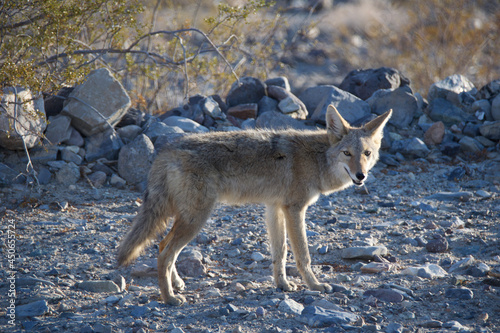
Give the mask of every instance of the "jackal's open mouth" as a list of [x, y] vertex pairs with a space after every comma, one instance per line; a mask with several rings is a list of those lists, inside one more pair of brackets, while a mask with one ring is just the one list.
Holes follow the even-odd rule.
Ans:
[[346, 167], [345, 168], [344, 166], [345, 170], [351, 179], [354, 184], [358, 186], [363, 186], [363, 184], [364, 184], [362, 180], [361, 181], [356, 179], [352, 177], [350, 173]]

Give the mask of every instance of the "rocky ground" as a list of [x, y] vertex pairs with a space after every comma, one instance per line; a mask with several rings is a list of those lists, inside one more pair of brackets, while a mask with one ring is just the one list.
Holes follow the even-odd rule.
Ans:
[[[165, 306], [161, 301], [155, 273], [157, 245], [148, 248], [132, 267], [116, 269], [115, 252], [141, 202], [141, 194], [131, 189], [93, 188], [83, 181], [67, 187], [51, 184], [32, 189], [17, 185], [1, 189], [1, 245], [4, 255], [1, 272], [1, 331], [72, 332], [287, 332], [310, 331], [339, 332], [500, 332], [500, 186], [486, 170], [499, 172], [500, 159], [495, 153], [483, 161], [460, 163], [433, 163], [426, 160], [405, 161], [399, 167], [389, 167], [381, 163], [373, 170], [366, 188], [352, 188], [320, 199], [308, 210], [307, 223], [313, 266], [319, 279], [333, 285], [335, 291], [329, 295], [311, 292], [302, 284], [290, 253], [288, 273], [299, 286], [298, 291], [284, 293], [273, 286], [270, 252], [265, 228], [263, 206], [218, 206], [201, 235], [184, 251], [178, 262], [178, 269], [185, 278], [187, 303], [179, 307]], [[15, 302], [15, 326], [9, 324], [10, 301]], [[12, 280], [18, 293], [12, 297]], [[15, 261], [7, 260], [14, 251]], [[15, 238], [9, 237], [15, 229]]]

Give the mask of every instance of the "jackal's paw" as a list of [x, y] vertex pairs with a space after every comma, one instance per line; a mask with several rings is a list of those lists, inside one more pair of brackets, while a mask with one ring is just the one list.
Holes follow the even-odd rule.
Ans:
[[173, 279], [172, 284], [174, 289], [175, 288], [177, 290], [184, 290], [185, 286], [185, 285], [184, 281], [180, 278], [176, 278], [178, 279]]
[[327, 293], [331, 293], [333, 290], [332, 286], [326, 283], [317, 283], [319, 284], [310, 287], [311, 290], [313, 290]]
[[179, 295], [175, 296], [170, 296], [167, 298], [163, 298], [165, 304], [173, 306], [179, 306], [186, 302], [185, 298], [182, 296]]
[[298, 288], [297, 287], [293, 282], [285, 281], [283, 281], [277, 284], [277, 288], [278, 288], [284, 291], [294, 291]]

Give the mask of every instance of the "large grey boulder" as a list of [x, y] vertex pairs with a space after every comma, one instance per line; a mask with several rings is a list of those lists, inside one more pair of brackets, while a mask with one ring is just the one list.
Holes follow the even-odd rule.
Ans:
[[118, 157], [118, 153], [123, 145], [122, 141], [115, 131], [111, 129], [95, 134], [85, 139], [85, 159], [89, 162], [95, 161], [101, 158], [105, 158], [109, 160], [114, 160]]
[[23, 138], [28, 149], [33, 147], [39, 143], [41, 136], [47, 125], [43, 101], [42, 97], [34, 99], [30, 90], [17, 87], [5, 87], [1, 93], [0, 112], [0, 146], [10, 150], [20, 150], [24, 149]]
[[[325, 118], [328, 106], [331, 104], [335, 106], [345, 120], [352, 124], [365, 118], [370, 115], [370, 107], [368, 103], [349, 93], [334, 86], [318, 86], [316, 87], [308, 88], [305, 92], [301, 94], [301, 99], [311, 113], [309, 108], [315, 105], [316, 107], [312, 115], [311, 119], [317, 121], [318, 123], [325, 124]], [[311, 101], [320, 101], [319, 103], [313, 102]]]
[[87, 137], [103, 131], [117, 124], [130, 107], [131, 101], [127, 93], [119, 81], [115, 79], [109, 70], [105, 68], [101, 68], [91, 72], [83, 83], [75, 88], [66, 101], [62, 113], [71, 117], [73, 126]]
[[268, 129], [278, 130], [287, 129], [296, 129], [303, 130], [309, 128], [302, 122], [276, 111], [270, 111], [261, 114], [256, 120], [255, 128]]
[[496, 96], [500, 94], [500, 79], [497, 79], [490, 82], [484, 86], [480, 89], [477, 95], [478, 99], [485, 99], [490, 100]]
[[49, 143], [53, 145], [57, 145], [62, 142], [68, 141], [71, 137], [72, 134], [71, 119], [70, 117], [63, 115], [58, 115], [56, 116], [49, 117], [49, 123], [45, 132], [45, 136]]
[[209, 132], [208, 128], [188, 118], [176, 116], [172, 116], [167, 118], [162, 122], [169, 126], [174, 127], [178, 127], [184, 131], [184, 132], [197, 133], [202, 133]]
[[375, 69], [355, 70], [350, 72], [344, 79], [340, 85], [339, 88], [352, 94], [364, 100], [370, 98], [375, 91], [382, 89], [391, 89], [393, 90], [403, 86], [408, 86], [411, 82], [396, 69], [384, 67]]
[[254, 103], [258, 103], [262, 97], [266, 95], [266, 86], [263, 82], [256, 78], [250, 77], [244, 77], [240, 78], [239, 82], [234, 82], [227, 96], [226, 101], [227, 106], [230, 107], [240, 104]]
[[441, 98], [434, 98], [430, 103], [428, 108], [429, 110], [429, 117], [434, 121], [441, 121], [447, 126], [451, 126], [455, 124], [459, 124], [466, 121], [469, 115], [460, 108], [456, 106], [451, 102], [445, 99]]
[[500, 121], [497, 121], [493, 122], [485, 122], [479, 129], [480, 133], [485, 137], [491, 140], [495, 141], [499, 141], [500, 139]]
[[153, 143], [151, 141], [146, 135], [141, 134], [133, 141], [123, 147], [120, 151], [118, 158], [118, 171], [120, 176], [130, 184], [138, 184], [146, 180], [153, 161], [155, 152]]
[[460, 94], [465, 93], [469, 93], [475, 95], [477, 91], [475, 87], [472, 82], [468, 80], [465, 76], [456, 74], [448, 77], [442, 80], [431, 85], [429, 89], [428, 96], [428, 100], [431, 101], [437, 98], [441, 98], [447, 100], [457, 106], [461, 106], [461, 102]]
[[308, 115], [307, 109], [303, 102], [297, 97], [289, 91], [282, 87], [273, 85], [267, 87], [268, 96], [278, 101], [278, 109], [283, 113], [289, 115], [293, 118], [300, 119], [306, 119]]
[[491, 106], [491, 115], [493, 119], [499, 121], [500, 119], [500, 94], [498, 95], [492, 99]]
[[394, 90], [388, 89], [378, 90], [368, 99], [366, 101], [370, 106], [373, 113], [380, 115], [392, 108], [393, 112], [389, 122], [400, 129], [408, 127], [412, 121], [414, 117], [418, 114], [419, 110], [417, 98], [412, 93], [410, 86], [404, 86]]

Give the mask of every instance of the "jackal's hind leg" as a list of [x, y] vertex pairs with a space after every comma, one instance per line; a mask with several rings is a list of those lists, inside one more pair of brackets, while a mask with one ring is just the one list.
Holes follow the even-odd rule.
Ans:
[[161, 253], [158, 257], [158, 276], [160, 289], [162, 298], [166, 304], [173, 305], [180, 305], [185, 302], [184, 297], [174, 294], [174, 287], [180, 288], [184, 284], [178, 275], [175, 266], [175, 262], [179, 254], [186, 245], [199, 233], [210, 214], [214, 204], [215, 200], [206, 200], [209, 199], [205, 197], [199, 200], [193, 200], [191, 209], [179, 209], [184, 215], [177, 214], [174, 219], [174, 223], [170, 231], [160, 244]]
[[[178, 274], [175, 264], [174, 264], [172, 269], [172, 273], [171, 278], [173, 288], [177, 290], [184, 290], [185, 286], [185, 284], [181, 277]], [[159, 256], [161, 253], [167, 244], [165, 243], [167, 238], [164, 238], [160, 244], [159, 249]]]

